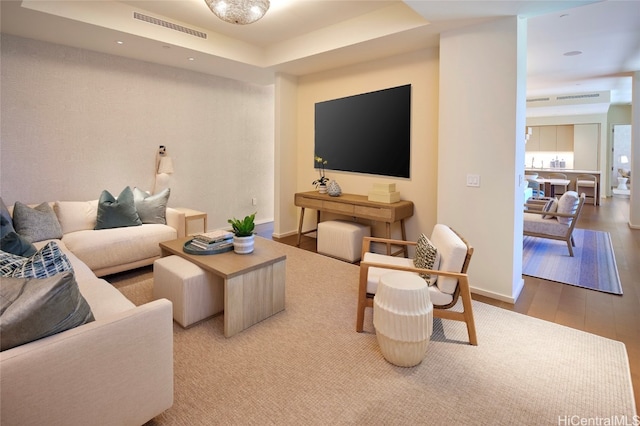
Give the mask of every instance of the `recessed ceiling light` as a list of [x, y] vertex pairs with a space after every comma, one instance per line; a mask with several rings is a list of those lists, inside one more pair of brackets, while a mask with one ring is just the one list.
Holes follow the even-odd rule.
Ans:
[[563, 54], [565, 56], [575, 56], [580, 55], [584, 52], [580, 51], [577, 51], [577, 50], [575, 51], [570, 51]]
[[569, 14], [567, 13], [565, 13], [558, 16], [561, 18], [563, 18], [569, 16]]
[[193, 61], [196, 59], [193, 57], [189, 57], [188, 59], [189, 61]]
[[116, 44], [123, 45], [124, 43], [124, 41], [118, 40], [117, 39]]

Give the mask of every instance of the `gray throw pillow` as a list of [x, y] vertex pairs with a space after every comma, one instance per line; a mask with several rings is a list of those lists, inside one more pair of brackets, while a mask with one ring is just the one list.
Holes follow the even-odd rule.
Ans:
[[[417, 242], [414, 260], [414, 266], [418, 268], [434, 270], [438, 269], [440, 262], [440, 254], [437, 249], [426, 236], [425, 234], [421, 234]], [[430, 274], [420, 273], [419, 275], [426, 281], [429, 286], [434, 285], [437, 280], [437, 275], [431, 276]]]
[[133, 190], [134, 196], [134, 203], [142, 223], [153, 224], [166, 224], [166, 209], [171, 189], [167, 188], [155, 195], [151, 195], [135, 186]]
[[121, 227], [138, 226], [143, 225], [141, 221], [135, 206], [133, 192], [130, 187], [126, 186], [116, 200], [108, 191], [104, 190], [101, 195], [98, 202], [97, 218], [95, 230], [116, 228]]
[[15, 232], [11, 215], [9, 212], [7, 207], [0, 196], [0, 238], [4, 237], [11, 232]]
[[33, 341], [94, 321], [94, 317], [88, 304], [80, 292], [73, 273], [67, 272], [43, 279], [29, 278], [2, 278], [2, 286], [0, 286], [0, 350], [6, 350]]
[[30, 257], [38, 251], [35, 246], [23, 237], [16, 233], [12, 231], [0, 239], [0, 250], [17, 255], [25, 257]]
[[44, 246], [33, 255], [29, 257], [24, 257], [10, 254], [3, 251], [0, 254], [0, 275], [14, 277], [24, 277], [43, 278], [53, 276], [62, 272], [74, 270], [69, 260], [59, 247], [55, 241], [51, 241]]
[[61, 239], [63, 235], [62, 229], [55, 213], [50, 205], [46, 202], [32, 208], [20, 202], [16, 202], [14, 206], [13, 215], [13, 225], [16, 232], [31, 242], [36, 242], [51, 239]]

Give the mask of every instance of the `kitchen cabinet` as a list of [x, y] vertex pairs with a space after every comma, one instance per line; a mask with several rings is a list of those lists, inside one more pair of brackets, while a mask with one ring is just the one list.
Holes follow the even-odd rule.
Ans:
[[548, 126], [533, 126], [531, 135], [525, 147], [526, 152], [572, 152], [574, 148], [574, 125], [558, 125], [556, 126], [550, 125]]

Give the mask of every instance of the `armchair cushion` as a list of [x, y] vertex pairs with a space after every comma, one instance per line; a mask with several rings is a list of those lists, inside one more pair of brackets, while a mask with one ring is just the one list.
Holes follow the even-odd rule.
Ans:
[[[462, 269], [467, 255], [467, 247], [460, 237], [452, 230], [448, 226], [441, 224], [436, 224], [431, 235], [431, 241], [438, 249], [441, 256], [440, 265], [438, 270], [443, 271], [459, 273]], [[440, 291], [451, 295], [455, 292], [458, 282], [457, 278], [451, 277], [440, 276], [436, 284]]]
[[558, 218], [544, 219], [542, 215], [535, 213], [528, 213], [524, 212], [524, 222], [523, 229], [525, 232], [548, 235], [559, 237], [565, 236], [570, 226], [559, 222]]
[[[576, 211], [580, 200], [577, 192], [573, 191], [567, 191], [559, 198], [557, 212], [560, 213], [573, 215]], [[558, 217], [558, 222], [565, 225], [571, 225], [572, 217]]]

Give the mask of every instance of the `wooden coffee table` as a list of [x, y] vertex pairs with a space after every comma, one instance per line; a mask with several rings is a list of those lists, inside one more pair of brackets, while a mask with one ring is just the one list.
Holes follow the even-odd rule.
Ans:
[[256, 236], [254, 252], [250, 254], [237, 254], [232, 251], [213, 255], [191, 255], [183, 251], [183, 244], [191, 238], [187, 237], [160, 243], [161, 256], [177, 255], [195, 264], [205, 270], [224, 278], [224, 333], [226, 337], [230, 337], [247, 328], [283, 310], [285, 306], [285, 281], [286, 269], [285, 265], [286, 257], [278, 243]]

